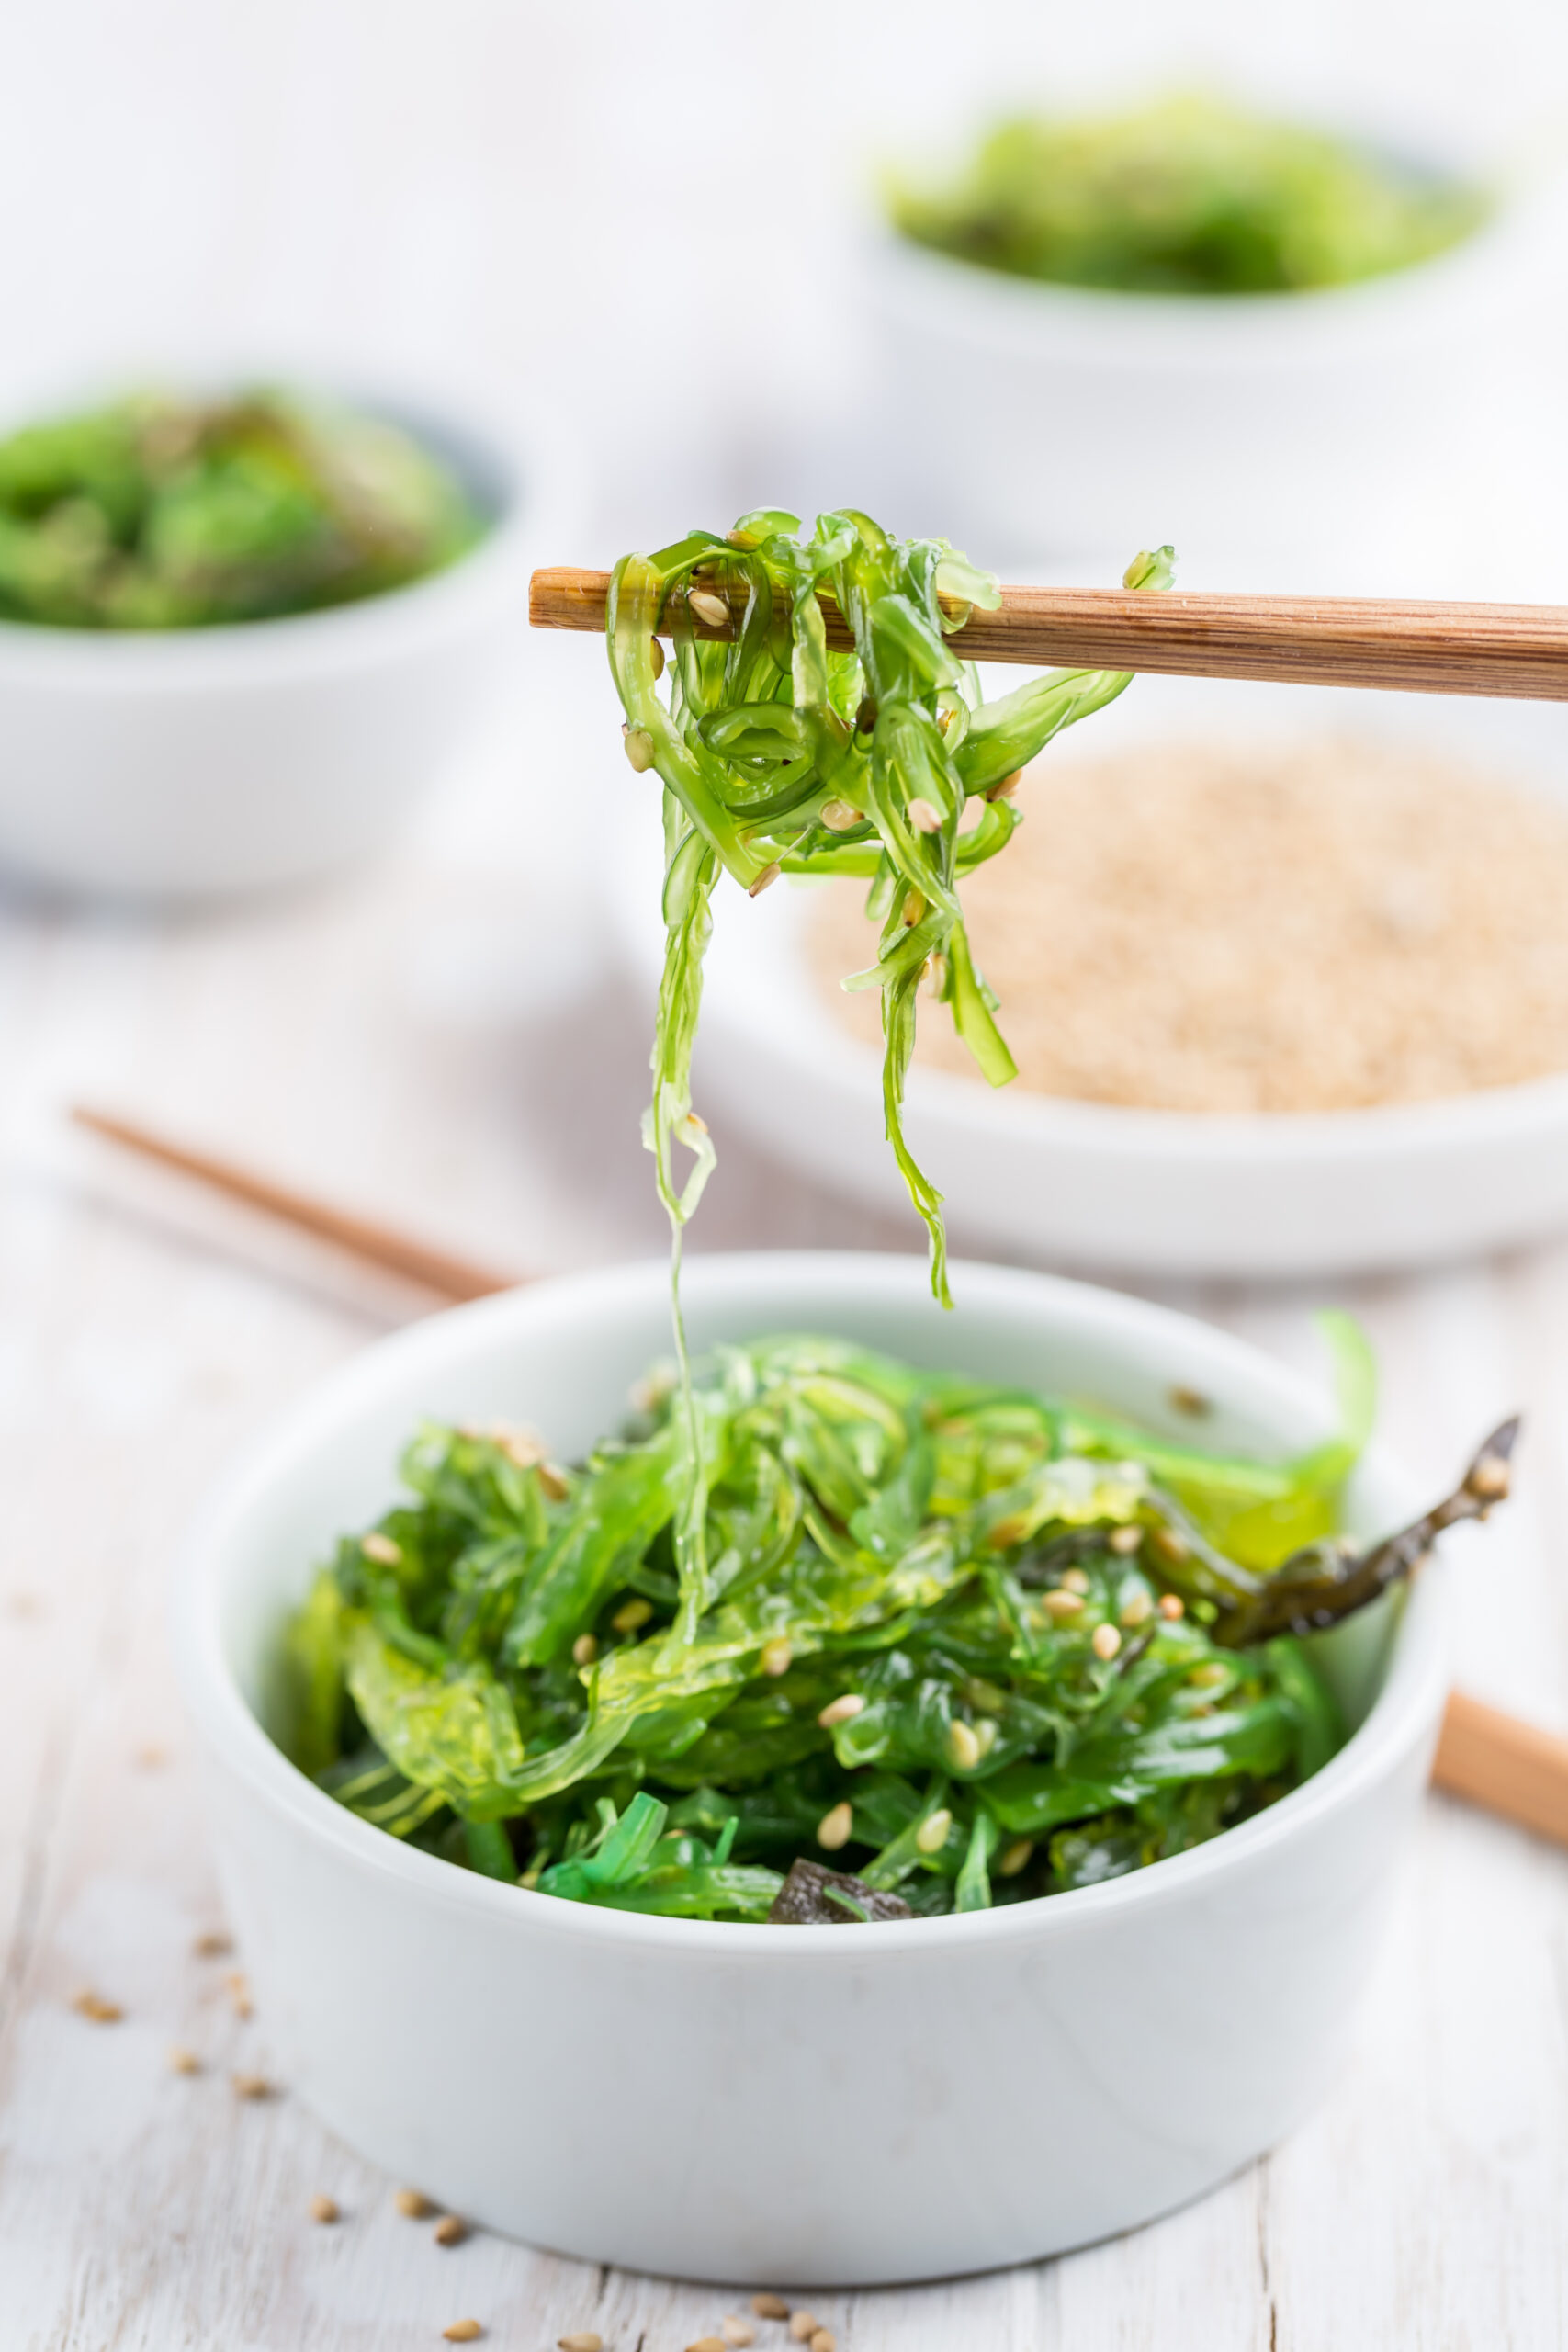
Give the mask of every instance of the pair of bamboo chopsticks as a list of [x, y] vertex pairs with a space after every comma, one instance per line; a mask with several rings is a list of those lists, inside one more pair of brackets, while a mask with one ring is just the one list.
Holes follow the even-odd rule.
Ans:
[[[71, 1114], [76, 1125], [337, 1246], [363, 1261], [418, 1283], [449, 1301], [463, 1302], [504, 1290], [527, 1278], [504, 1274], [432, 1247], [400, 1231], [309, 1195], [231, 1160], [172, 1139], [122, 1115], [78, 1104]], [[1449, 1702], [1432, 1776], [1438, 1788], [1568, 1846], [1568, 1740], [1562, 1740], [1457, 1691]]]
[[[1048, 667], [1092, 668], [1494, 697], [1568, 699], [1568, 607], [1529, 605], [1113, 590], [1016, 585], [1003, 587], [998, 610], [973, 609], [953, 643], [964, 658]], [[609, 574], [558, 566], [532, 574], [529, 617], [536, 628], [604, 633]], [[834, 603], [822, 598], [829, 643], [847, 647], [852, 640]], [[722, 639], [732, 633], [729, 626], [691, 616], [697, 636]]]

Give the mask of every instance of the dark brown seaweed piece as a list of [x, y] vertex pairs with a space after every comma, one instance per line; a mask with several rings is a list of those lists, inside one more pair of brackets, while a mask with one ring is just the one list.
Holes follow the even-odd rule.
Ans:
[[768, 1923], [803, 1926], [858, 1924], [913, 1917], [911, 1906], [895, 1893], [871, 1887], [852, 1874], [833, 1871], [809, 1860], [795, 1860], [768, 1915]]
[[1507, 1498], [1511, 1458], [1521, 1423], [1515, 1415], [1485, 1440], [1457, 1490], [1408, 1527], [1386, 1538], [1363, 1554], [1344, 1538], [1324, 1541], [1292, 1555], [1267, 1580], [1259, 1591], [1222, 1609], [1212, 1628], [1215, 1640], [1229, 1648], [1252, 1645], [1280, 1634], [1303, 1634], [1327, 1628], [1374, 1600], [1421, 1564], [1444, 1529], [1467, 1519], [1485, 1519], [1494, 1504]]

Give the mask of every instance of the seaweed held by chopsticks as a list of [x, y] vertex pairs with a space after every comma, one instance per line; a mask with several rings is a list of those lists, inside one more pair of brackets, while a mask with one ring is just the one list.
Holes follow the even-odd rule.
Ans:
[[[612, 575], [607, 620], [610, 665], [626, 714], [625, 746], [634, 770], [656, 773], [664, 788], [666, 949], [653, 1052], [654, 1089], [644, 1133], [677, 1244], [714, 1166], [714, 1145], [691, 1102], [691, 1068], [714, 891], [722, 872], [754, 897], [781, 874], [858, 876], [868, 883], [867, 914], [881, 925], [876, 962], [844, 985], [880, 990], [884, 1037], [883, 1106], [887, 1138], [930, 1237], [933, 1292], [949, 1305], [941, 1193], [916, 1160], [903, 1132], [903, 1104], [920, 985], [943, 1004], [985, 1077], [998, 1086], [1017, 1074], [964, 930], [959, 894], [964, 876], [1004, 848], [1020, 818], [1009, 794], [1020, 770], [1059, 731], [1112, 700], [1130, 683], [1127, 672], [1052, 672], [988, 704], [953, 646], [971, 606], [999, 602], [997, 582], [941, 540], [896, 540], [855, 510], [824, 514], [807, 534], [794, 515], [769, 509], [744, 515], [726, 538], [701, 530], [655, 554], [624, 557]], [[1131, 590], [1169, 585], [1173, 550], [1136, 557], [1123, 582]], [[852, 650], [829, 647], [818, 592], [832, 594], [853, 636]], [[734, 618], [728, 641], [697, 634]], [[670, 630], [674, 652], [667, 664], [657, 632]], [[685, 1173], [677, 1173], [676, 1146], [693, 1155]]]
[[1325, 1325], [1338, 1363], [1342, 1425], [1331, 1439], [1283, 1463], [1205, 1452], [1056, 1398], [909, 1366], [832, 1339], [788, 1334], [721, 1349], [696, 1368], [692, 1392], [702, 1449], [702, 1544], [682, 1546], [687, 1444], [674, 1381], [644, 1384], [633, 1422], [570, 1468], [521, 1430], [425, 1429], [403, 1459], [409, 1498], [342, 1543], [289, 1628], [269, 1720], [286, 1750], [341, 1803], [385, 1831], [503, 1882], [577, 1902], [673, 1917], [837, 1925], [983, 1907], [1081, 1887], [1184, 1851], [1269, 1805], [1329, 1760], [1345, 1731], [1303, 1631], [1336, 1623], [1406, 1577], [1445, 1524], [1487, 1509], [1506, 1491], [1512, 1424], [1489, 1440], [1458, 1493], [1411, 1528], [1362, 1552], [1336, 1538], [1339, 1498], [1371, 1423], [1370, 1361], [1356, 1328], [1340, 1317]]

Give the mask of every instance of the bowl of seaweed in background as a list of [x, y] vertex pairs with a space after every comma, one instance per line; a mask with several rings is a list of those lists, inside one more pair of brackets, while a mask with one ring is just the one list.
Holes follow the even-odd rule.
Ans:
[[868, 296], [881, 340], [884, 404], [909, 470], [958, 538], [983, 560], [1093, 559], [1122, 545], [1168, 537], [1208, 584], [1256, 585], [1266, 560], [1288, 553], [1300, 580], [1419, 528], [1422, 501], [1473, 451], [1539, 296], [1551, 232], [1538, 207], [1483, 185], [1465, 158], [1420, 154], [1256, 114], [1214, 97], [1189, 94], [1101, 117], [1023, 117], [998, 124], [945, 175], [916, 163], [884, 186], [884, 229], [869, 254]]
[[147, 392], [26, 422], [0, 437], [0, 866], [25, 884], [112, 897], [174, 902], [301, 881], [345, 866], [385, 842], [482, 713], [523, 606], [520, 527], [536, 504], [537, 467], [524, 479], [509, 436], [413, 407], [260, 390], [191, 395]]
[[[223, 1890], [291, 2087], [355, 2148], [467, 2217], [586, 2259], [749, 2284], [871, 2283], [946, 2275], [1040, 2257], [1138, 2223], [1204, 2192], [1278, 2139], [1322, 2096], [1342, 2054], [1420, 1802], [1445, 1689], [1441, 1568], [1314, 1642], [1352, 1731], [1342, 1749], [1297, 1789], [1191, 1850], [1049, 1899], [829, 1930], [658, 1916], [569, 1900], [457, 1866], [354, 1814], [293, 1765], [265, 1728], [288, 1625], [342, 1534], [389, 1507], [403, 1445], [426, 1416], [470, 1428], [530, 1419], [559, 1461], [575, 1460], [623, 1415], [629, 1386], [670, 1344], [670, 1266], [652, 1262], [552, 1281], [428, 1319], [369, 1349], [320, 1386], [229, 1482], [191, 1539], [175, 1621], [181, 1679], [200, 1741]], [[1325, 1398], [1250, 1347], [1187, 1317], [1106, 1291], [970, 1262], [953, 1265], [954, 1313], [937, 1311], [916, 1258], [780, 1253], [689, 1259], [682, 1292], [693, 1350], [810, 1329], [925, 1366], [1080, 1398], [1175, 1437], [1194, 1395], [1206, 1401], [1205, 1444], [1274, 1460], [1321, 1440], [1333, 1424]], [[1339, 1512], [1348, 1534], [1379, 1536], [1407, 1521], [1418, 1498], [1374, 1446], [1346, 1487]]]

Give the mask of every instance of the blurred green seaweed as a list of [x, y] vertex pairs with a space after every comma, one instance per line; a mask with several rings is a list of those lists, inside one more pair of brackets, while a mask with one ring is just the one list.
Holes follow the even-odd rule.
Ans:
[[483, 522], [454, 472], [402, 428], [384, 419], [265, 390], [203, 401], [152, 393], [23, 428], [0, 440], [0, 619], [84, 629], [156, 631], [261, 620], [361, 600], [420, 579], [451, 562], [482, 535]]
[[1025, 278], [1134, 293], [1236, 297], [1346, 285], [1404, 268], [1448, 249], [1480, 227], [1492, 208], [1484, 190], [1316, 130], [1253, 114], [1213, 96], [1186, 93], [1117, 114], [1072, 119], [1021, 118], [1001, 122], [985, 137], [965, 165], [943, 184], [891, 178], [886, 195], [894, 225], [912, 241], [973, 264]]

